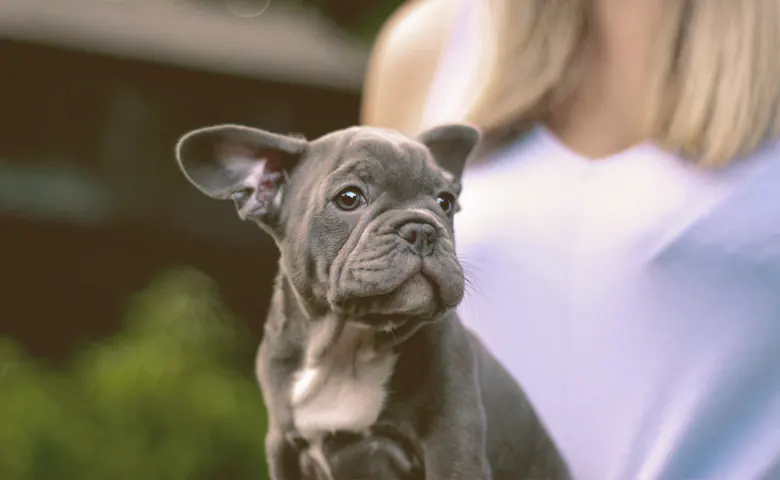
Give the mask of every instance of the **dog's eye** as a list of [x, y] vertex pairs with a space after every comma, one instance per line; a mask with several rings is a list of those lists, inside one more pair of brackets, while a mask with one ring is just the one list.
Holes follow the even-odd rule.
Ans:
[[346, 211], [354, 210], [360, 207], [365, 202], [365, 198], [361, 190], [355, 187], [348, 187], [337, 194], [334, 199], [335, 205], [340, 209]]
[[455, 207], [455, 197], [448, 193], [441, 193], [437, 198], [437, 203], [444, 212], [448, 215], [452, 213]]

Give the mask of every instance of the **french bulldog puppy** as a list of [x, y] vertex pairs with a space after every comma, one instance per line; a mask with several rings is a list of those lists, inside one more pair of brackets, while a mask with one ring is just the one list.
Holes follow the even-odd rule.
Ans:
[[413, 479], [446, 480], [568, 479], [568, 470], [521, 389], [474, 336], [465, 329], [454, 310], [464, 297], [464, 274], [455, 252], [452, 218], [458, 210], [459, 181], [466, 161], [480, 139], [479, 131], [467, 125], [451, 124], [433, 128], [414, 138], [379, 128], [351, 127], [312, 140], [235, 125], [210, 126], [185, 134], [176, 146], [177, 158], [185, 177], [208, 197], [233, 201], [241, 218], [255, 222], [274, 239], [280, 251], [279, 269], [257, 361], [257, 374], [269, 414], [266, 450], [272, 480]]

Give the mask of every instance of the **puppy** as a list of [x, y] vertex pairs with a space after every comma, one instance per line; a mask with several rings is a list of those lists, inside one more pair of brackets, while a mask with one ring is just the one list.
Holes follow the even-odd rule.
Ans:
[[393, 131], [357, 126], [328, 134], [312, 141], [237, 125], [212, 126], [187, 133], [177, 144], [177, 160], [187, 180], [209, 197], [233, 201], [241, 218], [255, 222], [274, 239], [281, 253], [277, 279], [257, 360], [257, 373], [269, 414], [266, 450], [272, 480], [367, 478], [372, 480], [424, 478], [434, 480], [568, 479], [568, 470], [520, 388], [483, 346], [463, 327], [454, 310], [464, 296], [464, 274], [454, 250], [453, 217], [458, 210], [459, 181], [466, 161], [480, 139], [479, 131], [469, 126], [453, 124], [432, 128], [414, 139]]

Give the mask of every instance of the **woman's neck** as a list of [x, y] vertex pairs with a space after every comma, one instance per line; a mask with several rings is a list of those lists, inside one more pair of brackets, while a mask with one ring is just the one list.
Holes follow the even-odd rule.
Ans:
[[626, 149], [646, 139], [642, 116], [650, 86], [654, 34], [661, 16], [662, 2], [646, 0], [593, 0], [590, 45], [582, 82], [568, 101], [552, 114], [546, 122], [552, 131], [573, 150], [589, 158], [602, 158]]

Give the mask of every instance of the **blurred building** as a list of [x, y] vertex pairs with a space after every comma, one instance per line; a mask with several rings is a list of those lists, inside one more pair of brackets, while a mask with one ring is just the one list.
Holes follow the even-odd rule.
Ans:
[[357, 122], [360, 89], [367, 47], [340, 34], [320, 17], [299, 7], [296, 2], [213, 2], [201, 7], [195, 0], [1, 0], [0, 5], [0, 247], [1, 286], [0, 335], [9, 334], [23, 341], [36, 354], [57, 358], [83, 342], [114, 331], [127, 294], [141, 288], [157, 272], [172, 265], [191, 264], [218, 279], [230, 305], [258, 328], [265, 312], [277, 256], [273, 245], [256, 227], [238, 221], [230, 205], [204, 198], [177, 171], [172, 151], [177, 138], [191, 128], [223, 122], [245, 123], [280, 132], [300, 132], [310, 138]]

